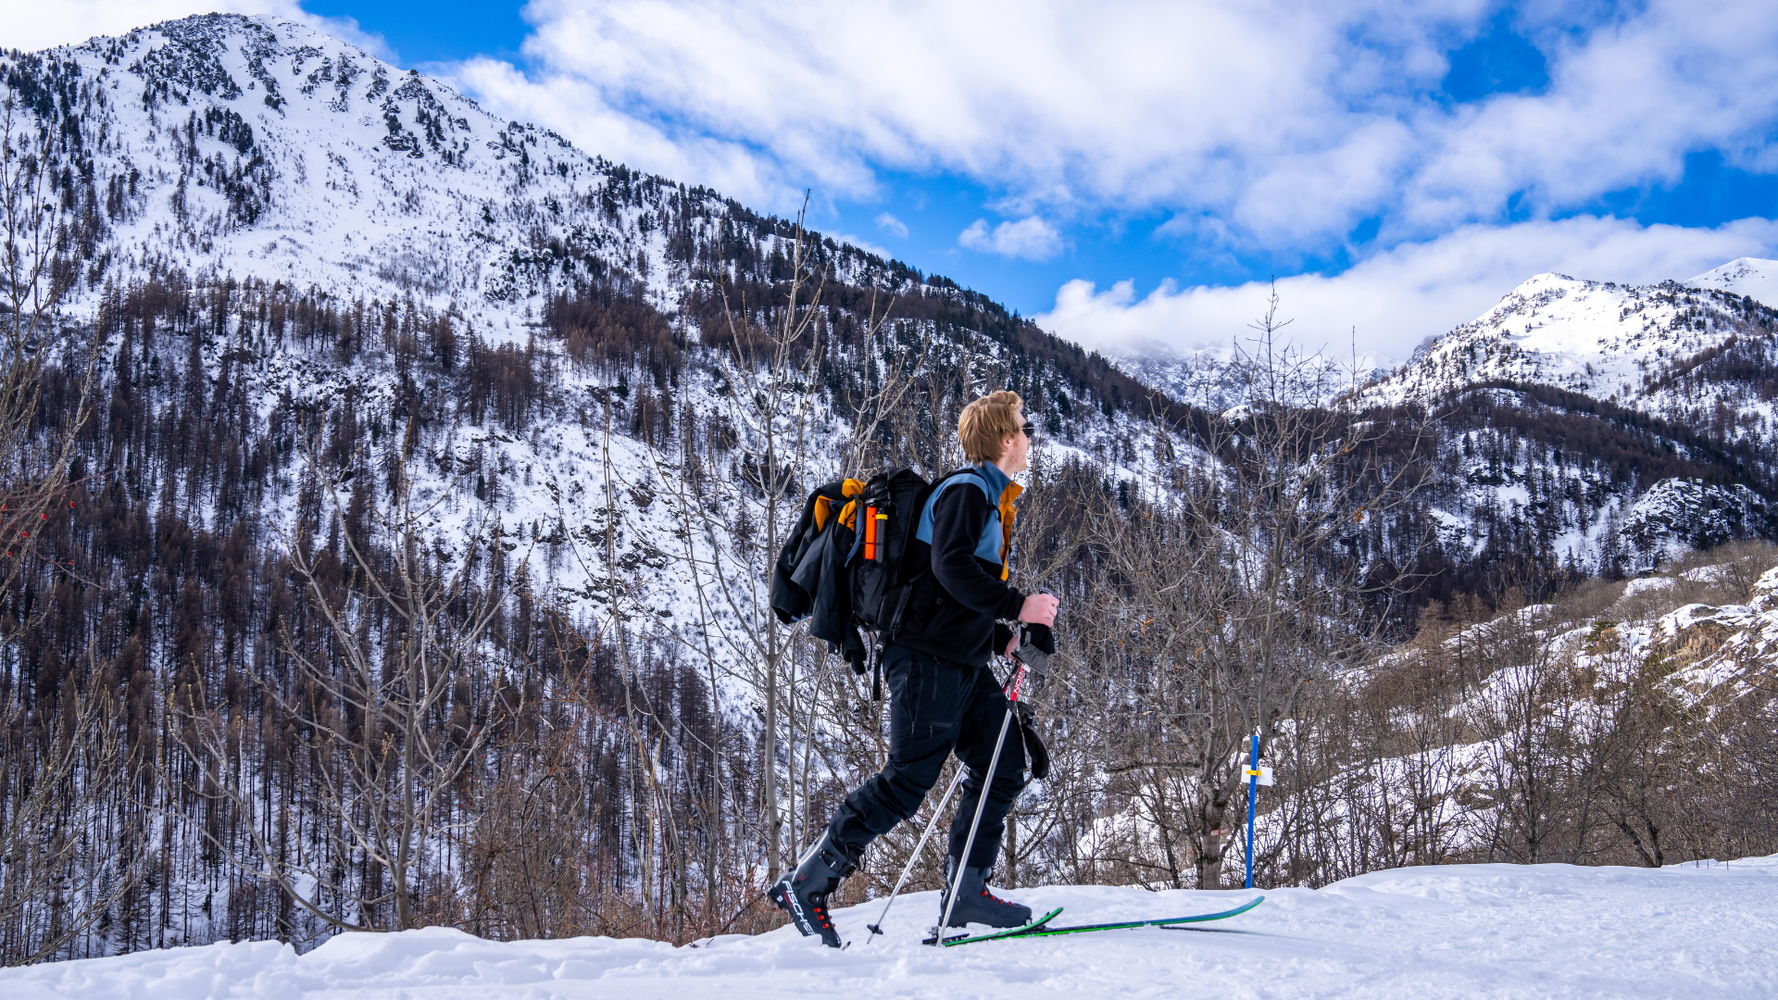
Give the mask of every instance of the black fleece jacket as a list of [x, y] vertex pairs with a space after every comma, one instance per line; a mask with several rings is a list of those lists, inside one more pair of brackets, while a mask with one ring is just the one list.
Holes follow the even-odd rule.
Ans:
[[922, 558], [929, 559], [931, 572], [917, 579], [904, 625], [893, 641], [953, 662], [980, 668], [1009, 643], [1013, 632], [999, 621], [1016, 620], [1026, 596], [1000, 578], [1001, 565], [978, 558], [976, 552], [980, 538], [994, 512], [982, 491], [971, 483], [957, 483], [943, 491], [933, 507], [932, 545], [910, 538], [906, 565], [917, 566]]

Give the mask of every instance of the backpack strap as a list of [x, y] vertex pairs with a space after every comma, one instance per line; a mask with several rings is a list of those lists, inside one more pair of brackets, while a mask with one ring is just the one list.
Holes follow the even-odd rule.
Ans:
[[950, 473], [934, 485], [922, 509], [915, 536], [919, 540], [929, 545], [932, 541], [935, 505], [942, 492], [956, 482], [967, 480], [979, 488], [991, 506], [997, 506], [998, 498], [993, 495], [989, 484], [972, 470], [964, 469]]

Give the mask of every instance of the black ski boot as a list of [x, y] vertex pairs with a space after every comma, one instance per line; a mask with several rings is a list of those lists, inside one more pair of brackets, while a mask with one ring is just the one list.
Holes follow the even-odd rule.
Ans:
[[827, 909], [828, 897], [842, 879], [856, 870], [857, 864], [834, 846], [824, 832], [822, 838], [806, 853], [796, 869], [772, 886], [768, 895], [782, 909], [788, 913], [803, 936], [819, 935], [824, 945], [835, 948], [843, 947]]
[[[990, 892], [986, 884], [992, 868], [969, 868], [964, 871], [956, 904], [951, 910], [948, 926], [954, 928], [962, 927], [969, 923], [977, 923], [996, 928], [1014, 928], [1030, 923], [1033, 911], [1028, 907], [998, 898]], [[945, 885], [940, 899], [941, 916], [948, 901], [950, 889], [956, 876], [955, 869], [958, 860], [947, 856], [945, 868]]]

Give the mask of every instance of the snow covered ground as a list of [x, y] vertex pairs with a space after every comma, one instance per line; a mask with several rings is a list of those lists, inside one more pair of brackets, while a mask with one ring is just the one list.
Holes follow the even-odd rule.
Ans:
[[[916, 942], [936, 908], [936, 893], [915, 894], [897, 903], [886, 938], [867, 940], [864, 924], [877, 918], [880, 902], [838, 912], [837, 923], [853, 944], [844, 952], [826, 951], [787, 928], [756, 937], [726, 936], [681, 949], [650, 940], [594, 938], [497, 944], [447, 929], [340, 937], [305, 955], [273, 942], [226, 944], [0, 970], [0, 994], [11, 1000], [47, 998], [337, 1000], [543, 1000], [556, 997], [691, 998], [794, 996], [1034, 998], [1108, 996], [1476, 998], [1480, 997], [1711, 997], [1717, 1000], [1778, 997], [1778, 964], [1770, 960], [1778, 931], [1778, 856], [1732, 862], [1650, 869], [1490, 865], [1413, 868], [1373, 873], [1317, 890], [1271, 889], [1259, 909], [1226, 922], [1190, 930], [1142, 929], [1060, 938], [988, 942], [939, 953]], [[1058, 924], [1214, 911], [1248, 899], [1252, 892], [1161, 892], [1105, 887], [1048, 887], [1008, 893], [1033, 904], [1067, 907]]]

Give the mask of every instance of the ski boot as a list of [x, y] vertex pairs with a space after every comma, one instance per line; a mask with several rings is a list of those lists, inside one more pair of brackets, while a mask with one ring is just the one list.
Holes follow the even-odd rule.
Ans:
[[[986, 884], [992, 868], [969, 868], [964, 871], [958, 890], [958, 900], [951, 910], [948, 927], [959, 928], [973, 922], [996, 928], [1014, 928], [1030, 923], [1033, 911], [1028, 907], [1001, 899], [991, 893]], [[940, 901], [941, 916], [948, 901], [950, 889], [956, 877], [957, 858], [947, 857], [945, 867], [945, 882]]]
[[856, 863], [835, 846], [824, 831], [821, 839], [803, 856], [796, 869], [772, 886], [768, 893], [773, 902], [788, 913], [803, 936], [819, 935], [824, 945], [835, 948], [843, 947], [827, 909], [828, 897], [842, 879], [856, 870]]

